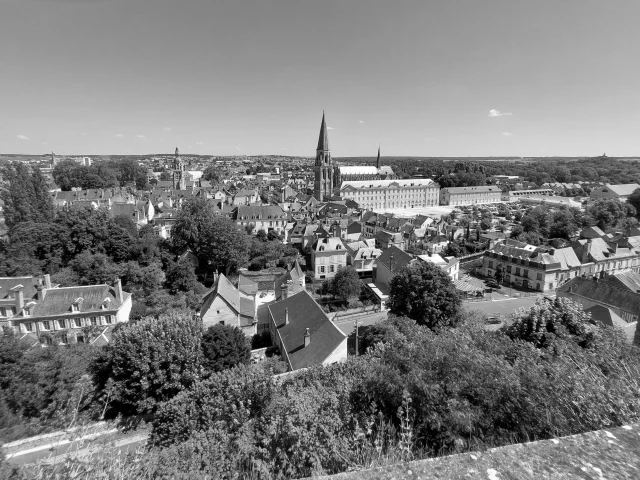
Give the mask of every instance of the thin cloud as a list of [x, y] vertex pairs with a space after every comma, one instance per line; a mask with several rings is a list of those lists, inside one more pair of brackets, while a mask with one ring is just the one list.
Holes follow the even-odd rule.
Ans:
[[502, 135], [505, 136], [512, 136], [513, 134], [509, 132], [502, 132]]
[[512, 113], [506, 112], [500, 112], [499, 110], [495, 109], [491, 109], [488, 116], [491, 117], [508, 116], [512, 115]]
[[31, 140], [27, 135], [19, 134], [15, 137], [20, 140], [26, 140], [24, 141]]
[[165, 127], [162, 129], [166, 132], [170, 132], [172, 130], [171, 127]]
[[124, 138], [124, 135], [120, 133], [118, 133], [114, 135], [116, 136], [114, 137], [120, 138]]
[[358, 120], [358, 124], [364, 124], [365, 122], [361, 120]]
[[143, 139], [147, 138], [143, 135], [139, 134], [135, 136], [137, 137], [135, 138]]

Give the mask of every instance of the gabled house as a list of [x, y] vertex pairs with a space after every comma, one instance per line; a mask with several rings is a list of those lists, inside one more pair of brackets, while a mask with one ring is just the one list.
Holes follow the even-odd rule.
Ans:
[[394, 246], [392, 246], [383, 251], [376, 261], [373, 278], [376, 285], [380, 284], [388, 286], [391, 279], [395, 273], [403, 267], [416, 260], [412, 255]]
[[364, 241], [352, 242], [345, 245], [348, 253], [347, 262], [350, 265], [354, 267], [360, 276], [372, 276], [376, 260], [382, 254], [382, 250], [375, 247], [375, 242], [373, 239], [363, 240]]
[[287, 363], [289, 370], [293, 371], [318, 365], [324, 365], [347, 360], [347, 337], [328, 317], [323, 310], [306, 291], [301, 291], [268, 306], [269, 329], [273, 344], [278, 347], [282, 360]]
[[215, 283], [213, 289], [205, 295], [202, 307], [200, 311], [200, 316], [203, 322], [205, 328], [217, 324], [230, 325], [241, 329], [248, 336], [253, 336], [256, 332], [256, 312], [254, 296], [242, 292], [231, 283], [226, 276], [220, 274]]

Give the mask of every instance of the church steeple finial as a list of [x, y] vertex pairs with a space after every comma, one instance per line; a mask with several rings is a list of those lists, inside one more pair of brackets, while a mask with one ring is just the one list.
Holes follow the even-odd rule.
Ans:
[[379, 144], [377, 156], [376, 167], [379, 170], [381, 168], [380, 153], [380, 144]]
[[329, 145], [328, 134], [328, 130], [326, 126], [325, 115], [324, 110], [321, 125], [320, 133], [317, 148], [318, 151], [330, 151]]

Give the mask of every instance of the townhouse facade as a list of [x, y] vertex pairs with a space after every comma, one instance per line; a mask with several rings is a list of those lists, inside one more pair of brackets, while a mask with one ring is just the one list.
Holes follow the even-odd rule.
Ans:
[[476, 205], [480, 205], [498, 203], [502, 202], [502, 190], [496, 186], [473, 186], [471, 187], [453, 187], [440, 189], [440, 205], [459, 206]]
[[430, 179], [407, 179], [405, 180], [384, 180], [350, 181], [343, 182], [340, 188], [340, 198], [354, 200], [362, 209], [377, 210], [396, 208], [408, 208], [432, 206], [437, 206], [440, 190], [439, 185]]
[[261, 230], [265, 232], [274, 231], [279, 235], [286, 235], [287, 229], [288, 214], [278, 205], [263, 205], [257, 206], [239, 205], [232, 215], [237, 224], [243, 229], [249, 226], [253, 226], [252, 234], [255, 234]]
[[347, 267], [347, 251], [341, 238], [333, 237], [327, 238], [318, 238], [314, 243], [311, 249], [311, 253], [312, 267], [314, 271], [314, 279], [319, 280], [330, 279], [334, 277], [340, 267]]

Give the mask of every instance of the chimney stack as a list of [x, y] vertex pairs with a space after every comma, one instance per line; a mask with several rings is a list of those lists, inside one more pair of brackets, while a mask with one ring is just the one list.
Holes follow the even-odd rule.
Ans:
[[14, 292], [14, 296], [16, 307], [16, 313], [22, 310], [24, 306], [24, 300], [23, 285], [17, 285], [10, 290]]
[[123, 292], [122, 288], [121, 279], [120, 278], [116, 278], [114, 285], [116, 296], [115, 294], [117, 302], [122, 302], [123, 300]]
[[591, 241], [590, 238], [584, 246], [583, 244], [582, 257], [581, 259], [580, 259], [583, 264], [588, 262], [588, 258], [591, 250]]
[[44, 277], [44, 281], [45, 287], [46, 289], [50, 289], [52, 288], [50, 274], [45, 274]]
[[289, 324], [289, 313], [288, 308], [285, 308], [285, 326]]
[[310, 343], [310, 335], [309, 328], [306, 328], [306, 331], [304, 335], [304, 347], [307, 347]]
[[282, 298], [284, 300], [288, 298], [288, 284], [286, 283], [281, 284]]

